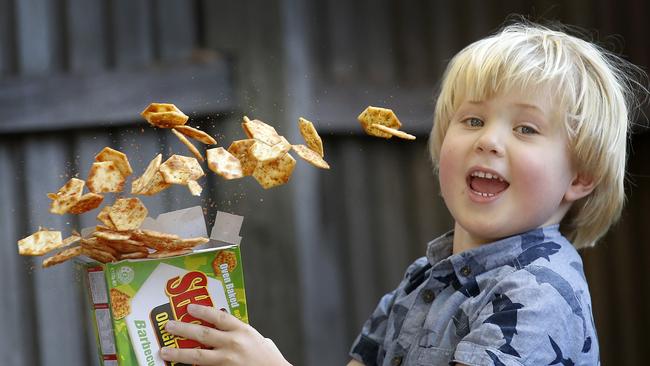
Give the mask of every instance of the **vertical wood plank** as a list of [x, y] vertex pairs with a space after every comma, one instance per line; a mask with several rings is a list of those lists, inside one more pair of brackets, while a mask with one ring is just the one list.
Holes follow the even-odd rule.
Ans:
[[112, 16], [111, 29], [112, 33], [110, 37], [114, 43], [112, 48], [114, 52], [112, 56], [113, 62], [117, 68], [122, 69], [130, 67], [146, 66], [153, 60], [152, 27], [152, 0], [113, 0], [110, 8]]
[[180, 0], [157, 0], [154, 33], [156, 48], [159, 52], [158, 56], [161, 61], [168, 62], [176, 62], [189, 59], [190, 56], [196, 44], [196, 28], [197, 21], [194, 19], [193, 2]]
[[[311, 365], [332, 365], [345, 363], [348, 345], [345, 341], [345, 327], [346, 311], [342, 297], [343, 275], [341, 248], [345, 244], [340, 241], [335, 229], [328, 225], [323, 225], [323, 221], [329, 221], [326, 212], [339, 212], [342, 205], [341, 199], [334, 199], [322, 205], [321, 196], [320, 177], [332, 172], [316, 169], [296, 156], [299, 161], [293, 173], [291, 185], [292, 193], [292, 207], [295, 225], [297, 268], [299, 272], [304, 343], [306, 355], [305, 363]], [[312, 12], [311, 3], [297, 0], [283, 0], [282, 5], [282, 48], [287, 70], [284, 81], [288, 97], [285, 101], [286, 130], [290, 141], [302, 141], [297, 126], [298, 118], [304, 116], [309, 117], [312, 100], [311, 80], [308, 76], [313, 74], [313, 62], [309, 41], [313, 36], [314, 27], [308, 17]], [[328, 324], [327, 332], [323, 332], [321, 324]], [[320, 125], [320, 121], [312, 120], [317, 129]], [[322, 349], [331, 350], [323, 354]]]
[[8, 331], [0, 335], [0, 352], [4, 363], [16, 365], [24, 365], [37, 364], [39, 355], [27, 345], [33, 346], [36, 335], [35, 320], [33, 315], [34, 305], [32, 297], [30, 261], [18, 255], [16, 241], [30, 234], [23, 229], [27, 226], [23, 214], [20, 187], [23, 182], [19, 171], [22, 162], [18, 158], [17, 144], [10, 143], [8, 139], [1, 139], [0, 144], [0, 171], [13, 173], [0, 175], [0, 196], [2, 200], [0, 207], [0, 269], [0, 278], [2, 278], [5, 294], [0, 297], [0, 313], [5, 314], [5, 327]]
[[237, 51], [241, 46], [242, 38], [241, 28], [246, 23], [242, 23], [244, 5], [242, 2], [227, 0], [201, 0], [201, 4], [206, 46], [211, 49], [221, 50], [235, 55]]
[[104, 12], [103, 4], [103, 0], [66, 0], [67, 28], [67, 41], [69, 53], [68, 59], [70, 71], [78, 73], [86, 73], [100, 71], [105, 67], [107, 60], [106, 33], [105, 35], [107, 18]]
[[347, 300], [350, 309], [348, 333], [356, 336], [378, 302], [382, 294], [381, 287], [374, 275], [375, 255], [378, 249], [374, 241], [375, 237], [371, 222], [371, 205], [374, 200], [368, 188], [367, 158], [363, 156], [367, 153], [367, 145], [353, 138], [344, 138], [337, 146], [338, 157], [335, 161], [339, 167], [336, 178], [342, 187], [330, 186], [324, 198], [335, 194], [344, 197], [345, 206], [344, 208], [345, 216], [339, 217], [337, 221], [343, 221], [344, 241], [347, 250], [342, 253], [348, 258], [347, 283]]
[[361, 51], [358, 46], [357, 39], [357, 33], [355, 29], [355, 19], [360, 16], [356, 8], [356, 2], [331, 0], [325, 0], [327, 4], [327, 17], [328, 23], [325, 27], [329, 33], [329, 45], [330, 57], [328, 61], [330, 67], [328, 76], [335, 80], [340, 81], [352, 81], [360, 71], [359, 56]]
[[46, 73], [52, 69], [56, 62], [54, 57], [56, 44], [54, 42], [52, 30], [53, 24], [54, 2], [43, 0], [26, 0], [16, 2], [16, 15], [15, 20], [17, 32], [17, 42], [18, 68], [21, 73], [29, 75], [41, 75]]
[[386, 84], [396, 79], [396, 57], [399, 51], [394, 48], [393, 35], [397, 27], [397, 21], [391, 11], [391, 4], [390, 0], [364, 0], [360, 2], [359, 16], [356, 21], [357, 25], [356, 31], [359, 36], [359, 40], [358, 45], [365, 51], [361, 53], [361, 69], [365, 71], [365, 75], [369, 82], [373, 83]]
[[400, 27], [396, 30], [399, 47], [397, 54], [400, 59], [399, 65], [401, 71], [402, 81], [412, 85], [418, 82], [427, 82], [429, 79], [430, 62], [429, 57], [429, 42], [426, 30], [425, 5], [421, 0], [407, 0], [399, 2], [399, 7], [397, 8], [398, 18], [396, 21]]
[[379, 249], [378, 270], [375, 274], [381, 283], [385, 286], [384, 291], [392, 290], [399, 282], [403, 276], [405, 270], [410, 262], [405, 248], [413, 241], [411, 235], [406, 229], [408, 224], [405, 219], [404, 192], [400, 188], [405, 186], [402, 165], [399, 161], [404, 161], [398, 145], [405, 143], [396, 141], [387, 146], [381, 141], [375, 141], [367, 151], [369, 163], [372, 168], [369, 179], [374, 184], [369, 188], [375, 200], [374, 218], [372, 223], [378, 235], [376, 242]]
[[[105, 146], [110, 146], [110, 142], [109, 129], [93, 129], [76, 132], [72, 138], [72, 142], [71, 146], [73, 159], [70, 174], [82, 180], [86, 181], [95, 156]], [[87, 299], [88, 295], [85, 288], [81, 288], [81, 294], [84, 317], [84, 324], [86, 348], [88, 351], [88, 358], [87, 362], [94, 364], [98, 364], [99, 353], [96, 343], [95, 335], [93, 330], [95, 326], [88, 310], [90, 305]], [[99, 208], [80, 215], [73, 215], [71, 221], [74, 228], [80, 233], [82, 229], [93, 227], [101, 223], [95, 217], [104, 206], [113, 204], [114, 197], [110, 194], [103, 194], [104, 198]], [[87, 185], [83, 192], [88, 192]]]
[[446, 0], [434, 0], [429, 2], [430, 26], [430, 36], [432, 47], [431, 65], [433, 69], [435, 79], [439, 79], [442, 75], [447, 63], [458, 50], [459, 40], [458, 34], [455, 30], [453, 12], [453, 3]]
[[0, 0], [0, 76], [8, 75], [16, 71], [16, 52], [17, 54], [15, 39], [14, 5], [12, 0]]
[[[304, 364], [304, 345], [300, 304], [300, 286], [297, 262], [295, 231], [288, 228], [294, 220], [292, 187], [285, 185], [266, 190], [257, 186], [246, 192], [246, 199], [256, 203], [255, 210], [241, 213], [245, 216], [242, 249], [245, 259], [247, 294], [249, 300], [251, 321], [262, 334], [274, 340], [291, 363]], [[237, 77], [240, 82], [239, 96], [243, 114], [258, 117], [274, 125], [279, 132], [285, 134], [284, 126], [296, 123], [287, 119], [281, 106], [285, 105], [286, 95], [285, 74], [286, 70], [285, 55], [279, 51], [283, 48], [282, 37], [283, 24], [280, 11], [282, 4], [280, 0], [253, 0], [245, 3], [245, 17], [248, 26], [242, 29], [246, 38], [242, 48], [241, 62]], [[286, 282], [267, 281], [269, 278], [280, 278]], [[269, 216], [274, 218], [274, 225], [269, 225]]]
[[[84, 365], [87, 358], [85, 354], [86, 350], [78, 347], [78, 343], [69, 341], [83, 339], [86, 335], [80, 314], [86, 309], [81, 309], [82, 300], [78, 288], [81, 284], [74, 280], [74, 270], [70, 262], [46, 269], [39, 268], [43, 258], [34, 259], [34, 274], [36, 313], [41, 364], [46, 365]], [[31, 137], [26, 139], [24, 146], [27, 197], [28, 219], [30, 229], [34, 231], [40, 226], [61, 230], [65, 237], [71, 230], [68, 217], [49, 214], [49, 200], [45, 196], [47, 192], [54, 192], [68, 180], [67, 167], [66, 142], [56, 137]], [[62, 337], [63, 332], [66, 336]]]
[[410, 151], [409, 178], [412, 189], [409, 198], [412, 209], [406, 209], [409, 213], [410, 221], [415, 223], [414, 233], [416, 250], [413, 256], [421, 256], [425, 254], [426, 243], [445, 233], [453, 228], [453, 221], [448, 211], [440, 194], [438, 181], [438, 177], [434, 175], [430, 156], [425, 141], [412, 146]]

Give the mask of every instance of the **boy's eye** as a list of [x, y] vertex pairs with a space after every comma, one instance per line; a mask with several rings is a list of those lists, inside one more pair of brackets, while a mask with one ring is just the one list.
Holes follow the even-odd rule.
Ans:
[[533, 128], [529, 126], [524, 125], [522, 126], [517, 126], [515, 129], [516, 132], [526, 135], [531, 134], [535, 134], [539, 133]]
[[483, 121], [477, 118], [472, 117], [465, 120], [464, 123], [469, 127], [482, 127], [484, 123]]

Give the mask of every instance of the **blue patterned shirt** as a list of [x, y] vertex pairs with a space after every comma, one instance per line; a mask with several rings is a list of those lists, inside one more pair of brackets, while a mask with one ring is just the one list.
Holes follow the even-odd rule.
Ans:
[[352, 346], [350, 356], [367, 365], [448, 365], [456, 362], [469, 365], [599, 365], [599, 349], [591, 308], [591, 301], [581, 259], [576, 250], [559, 231], [557, 224], [496, 241], [452, 256], [453, 231], [429, 243], [425, 257], [420, 258], [408, 267], [404, 278], [396, 289], [383, 297]]

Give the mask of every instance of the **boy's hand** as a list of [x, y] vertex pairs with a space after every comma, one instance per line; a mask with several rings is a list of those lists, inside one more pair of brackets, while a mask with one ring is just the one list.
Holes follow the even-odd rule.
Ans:
[[169, 333], [182, 337], [195, 340], [214, 349], [210, 350], [204, 349], [181, 349], [166, 347], [161, 349], [160, 354], [161, 358], [165, 360], [197, 365], [221, 365], [226, 366], [249, 365], [290, 366], [273, 342], [269, 339], [264, 337], [252, 327], [244, 323], [226, 312], [210, 307], [192, 304], [188, 305], [188, 313], [194, 317], [215, 325], [216, 329], [200, 325], [173, 321], [169, 321], [166, 325], [166, 329]]

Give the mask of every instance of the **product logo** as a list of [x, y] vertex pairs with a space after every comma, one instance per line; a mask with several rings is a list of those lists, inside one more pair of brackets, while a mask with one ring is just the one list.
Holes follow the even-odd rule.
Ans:
[[134, 278], [135, 274], [134, 270], [131, 267], [127, 266], [121, 266], [117, 271], [117, 279], [119, 283], [124, 284], [128, 284], [132, 282]]
[[198, 324], [213, 327], [213, 325], [191, 316], [187, 311], [188, 304], [196, 304], [213, 307], [213, 303], [207, 289], [208, 279], [204, 273], [196, 271], [191, 271], [182, 276], [177, 276], [168, 280], [165, 289], [165, 293], [169, 299], [169, 303], [161, 305], [153, 309], [150, 314], [150, 318], [154, 326], [156, 336], [161, 346], [169, 346], [179, 348], [209, 348], [196, 341], [177, 337], [166, 332], [165, 325], [170, 319], [184, 322]]

